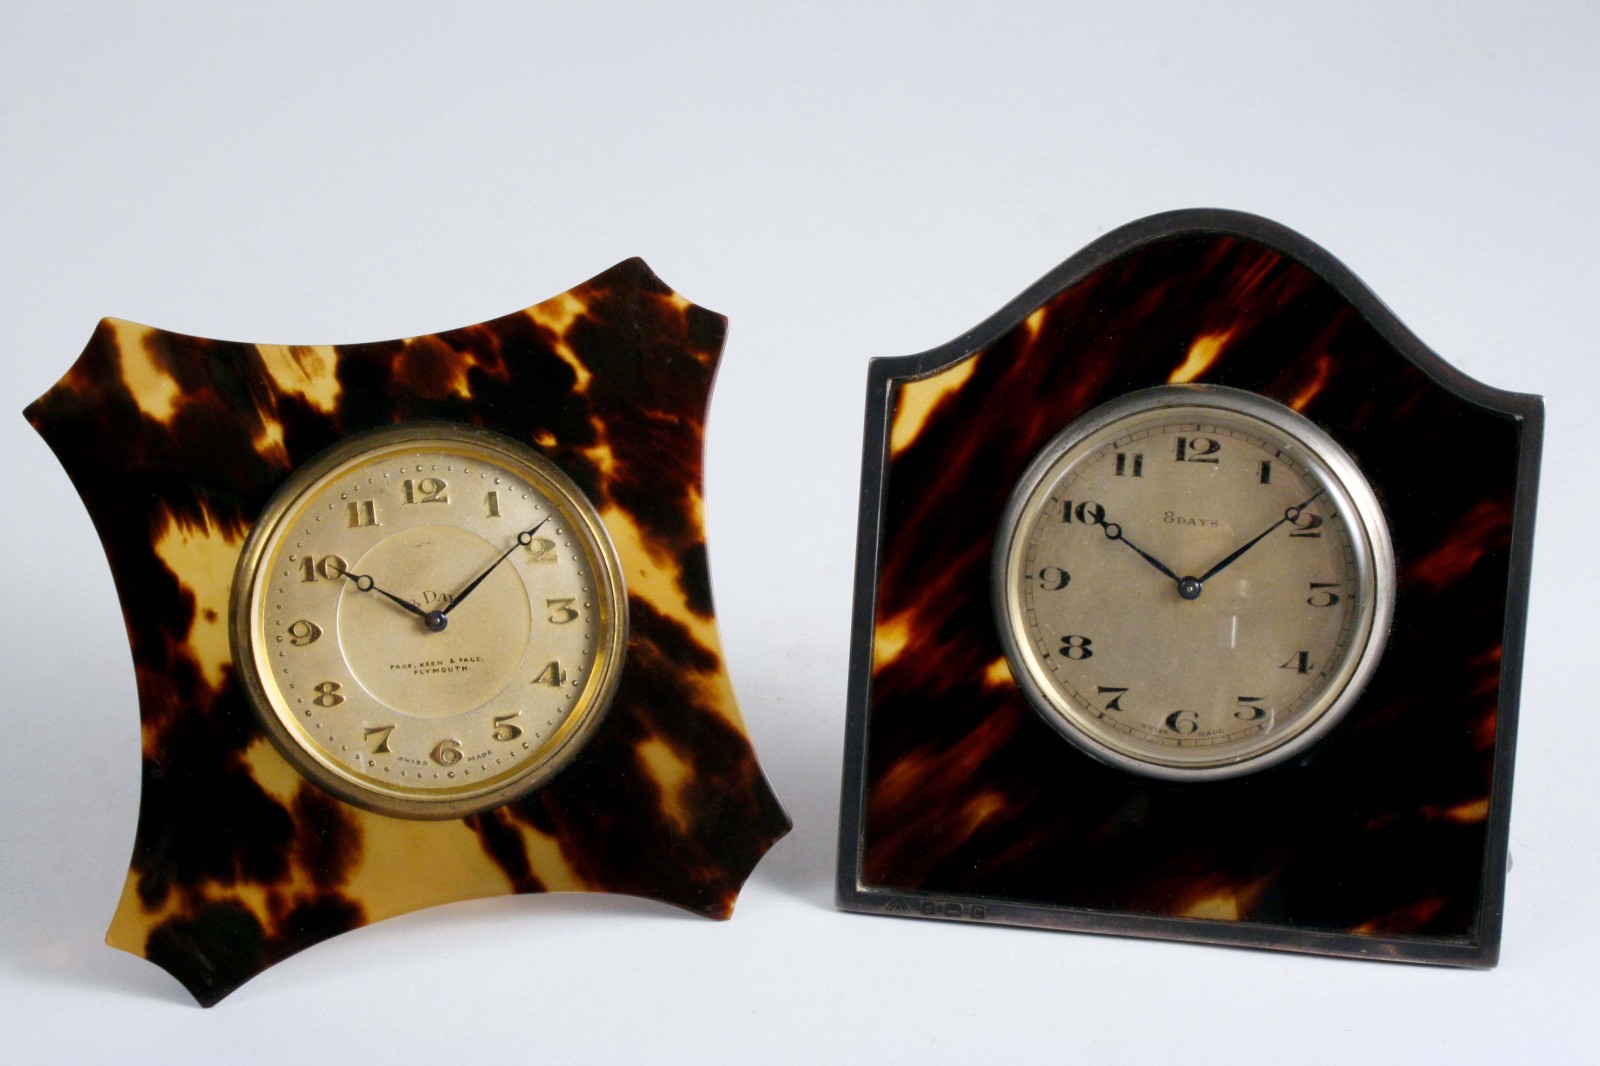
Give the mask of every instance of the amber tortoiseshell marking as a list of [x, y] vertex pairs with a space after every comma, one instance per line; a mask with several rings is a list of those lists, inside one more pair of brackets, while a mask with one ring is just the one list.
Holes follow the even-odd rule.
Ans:
[[[106, 549], [124, 611], [138, 682], [143, 740], [142, 802], [132, 863], [107, 942], [164, 966], [207, 1006], [276, 961], [330, 936], [416, 908], [491, 895], [556, 891], [627, 892], [726, 919], [751, 868], [790, 825], [756, 762], [722, 660], [709, 583], [701, 505], [704, 418], [727, 322], [673, 292], [634, 258], [558, 297], [490, 322], [429, 336], [371, 344], [293, 347], [219, 342], [105, 319], [70, 372], [24, 413], [55, 452], [80, 493]], [[262, 505], [290, 472], [333, 443], [359, 431], [420, 420], [446, 420], [486, 427], [536, 447], [569, 473], [598, 508], [623, 563], [632, 621], [623, 675], [607, 718], [584, 752], [547, 785], [509, 806], [461, 820], [434, 822], [390, 818], [349, 806], [302, 780], [265, 738], [235, 673], [228, 642], [229, 587], [240, 548]]]
[[[1515, 418], [1440, 383], [1452, 371], [1407, 357], [1329, 280], [1269, 242], [1173, 221], [1167, 232], [1141, 240], [1117, 235], [1103, 261], [1029, 307], [1014, 307], [975, 352], [930, 353], [879, 367], [887, 404], [883, 448], [881, 517], [870, 629], [862, 712], [860, 791], [845, 798], [860, 809], [857, 853], [842, 847], [841, 901], [862, 890], [982, 900], [992, 920], [996, 901], [1138, 918], [1197, 919], [1350, 937], [1312, 949], [1384, 954], [1383, 937], [1462, 947], [1461, 961], [1493, 964], [1505, 854], [1488, 842], [1497, 757], [1509, 771], [1509, 739], [1499, 732], [1508, 601], [1521, 603], [1511, 571], [1519, 469], [1537, 471], [1538, 400], [1523, 396]], [[1229, 782], [1164, 785], [1102, 766], [1064, 742], [1032, 711], [1007, 669], [989, 605], [992, 535], [1015, 482], [1040, 447], [1075, 418], [1111, 398], [1145, 387], [1194, 380], [1264, 393], [1313, 419], [1351, 452], [1380, 496], [1393, 535], [1400, 581], [1393, 633], [1367, 693], [1337, 730], [1293, 763]], [[1190, 927], [1157, 935], [1230, 938]]]

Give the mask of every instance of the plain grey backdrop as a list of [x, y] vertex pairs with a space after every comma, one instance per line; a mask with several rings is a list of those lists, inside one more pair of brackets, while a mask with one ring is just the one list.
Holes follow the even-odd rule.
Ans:
[[[1600, 10], [1593, 2], [753, 4], [12, 3], [0, 10], [0, 552], [6, 566], [0, 626], [0, 1056], [10, 1061], [683, 1061], [687, 1062], [1254, 1061], [1561, 1061], [1592, 1055], [1599, 891], [1600, 715], [1595, 693], [1600, 378], [1595, 339]], [[1162, 209], [1232, 207], [1273, 217], [1324, 245], [1363, 278], [1422, 339], [1471, 376], [1549, 399], [1501, 967], [1480, 973], [839, 914], [831, 905], [865, 367], [869, 357], [922, 351], [961, 333], [1104, 230]], [[107, 565], [69, 482], [19, 412], [68, 368], [103, 314], [219, 339], [297, 343], [372, 341], [471, 324], [542, 300], [636, 253], [684, 295], [733, 319], [710, 419], [707, 504], [714, 585], [727, 655], [754, 740], [797, 826], [756, 871], [731, 923], [713, 924], [659, 905], [617, 898], [511, 898], [441, 907], [363, 929], [302, 953], [201, 1012], [163, 971], [101, 944], [126, 868], [138, 803], [139, 737], [132, 671]], [[1427, 461], [1471, 464], [1470, 442], [1441, 442]]]

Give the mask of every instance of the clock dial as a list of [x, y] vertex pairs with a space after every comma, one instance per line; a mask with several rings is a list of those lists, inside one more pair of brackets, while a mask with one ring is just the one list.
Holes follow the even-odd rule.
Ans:
[[296, 766], [328, 790], [365, 807], [410, 817], [455, 817], [497, 805], [543, 782], [577, 751], [597, 723], [616, 684], [626, 629], [626, 602], [616, 556], [592, 505], [561, 471], [532, 450], [488, 432], [436, 424], [356, 437], [306, 465], [273, 497], [245, 547], [234, 589], [234, 642], [247, 685], [275, 743]]
[[1232, 776], [1261, 768], [1301, 750], [1332, 726], [1359, 693], [1386, 636], [1393, 599], [1393, 553], [1378, 503], [1352, 460], [1310, 421], [1271, 400], [1230, 389], [1180, 385], [1137, 393], [1089, 413], [1049, 444], [1019, 482], [996, 541], [996, 594], [1001, 633], [1013, 674], [1046, 720], [1097, 758], [1152, 776], [1186, 779]]

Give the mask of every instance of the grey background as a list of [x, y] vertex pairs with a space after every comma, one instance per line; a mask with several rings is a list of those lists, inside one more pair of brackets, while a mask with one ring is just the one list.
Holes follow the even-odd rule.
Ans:
[[[1600, 1036], [1593, 1012], [1600, 733], [1594, 704], [1597, 371], [1593, 343], [1600, 12], [1592, 3], [1346, 3], [1332, 4], [455, 4], [7, 4], [0, 12], [0, 414], [0, 524], [6, 609], [0, 612], [0, 1056], [16, 1061], [551, 1060], [960, 1062], [1003, 1059], [1500, 1061], [1515, 1050], [1557, 1061], [1582, 1057]], [[865, 360], [927, 349], [964, 331], [1102, 231], [1157, 211], [1193, 205], [1246, 209], [1287, 223], [1340, 256], [1430, 345], [1475, 378], [1549, 398], [1502, 965], [1488, 974], [837, 914], [831, 902]], [[103, 314], [230, 340], [329, 344], [413, 335], [478, 322], [553, 295], [636, 253], [685, 295], [733, 319], [710, 422], [707, 504], [715, 590], [732, 676], [766, 768], [798, 825], [757, 870], [729, 924], [622, 898], [501, 899], [434, 908], [340, 937], [274, 968], [205, 1013], [162, 971], [100, 943], [125, 872], [138, 801], [138, 729], [132, 672], [104, 556], [65, 476], [17, 412], [65, 371]], [[1471, 441], [1453, 441], [1425, 461], [1472, 463]]]

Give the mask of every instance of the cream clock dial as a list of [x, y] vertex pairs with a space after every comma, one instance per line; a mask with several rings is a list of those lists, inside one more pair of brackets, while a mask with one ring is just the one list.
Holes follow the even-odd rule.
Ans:
[[299, 469], [270, 501], [246, 543], [234, 584], [232, 634], [243, 680], [272, 739], [285, 756], [313, 781], [350, 802], [388, 814], [428, 818], [455, 817], [496, 806], [542, 783], [577, 752], [598, 723], [618, 680], [627, 627], [625, 590], [615, 552], [593, 507], [570, 478], [536, 452], [496, 433], [438, 423], [382, 431], [350, 439]]
[[1393, 552], [1379, 503], [1353, 460], [1309, 419], [1258, 395], [1213, 386], [1169, 386], [1127, 395], [1082, 417], [1046, 446], [1018, 483], [997, 534], [994, 583], [999, 631], [1013, 675], [1038, 712], [1062, 734], [1102, 761], [1146, 775], [1186, 781], [1240, 775], [1286, 759], [1323, 735], [1352, 703], [1378, 660], [1395, 602]]

